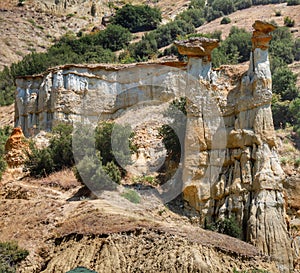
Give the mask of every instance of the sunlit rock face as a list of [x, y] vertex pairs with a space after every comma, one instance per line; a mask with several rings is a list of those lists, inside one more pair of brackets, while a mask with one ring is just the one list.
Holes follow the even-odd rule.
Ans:
[[[185, 162], [183, 178], [185, 182], [184, 197], [191, 207], [195, 208], [199, 213], [202, 224], [212, 222], [233, 215], [244, 231], [243, 238], [257, 246], [264, 253], [272, 256], [277, 261], [280, 272], [292, 272], [292, 266], [293, 256], [286, 226], [282, 183], [284, 178], [284, 174], [280, 166], [276, 150], [275, 135], [271, 110], [272, 88], [271, 75], [268, 54], [268, 46], [272, 36], [268, 33], [276, 29], [272, 24], [256, 21], [253, 26], [254, 30], [252, 41], [253, 45], [250, 61], [250, 67], [240, 80], [239, 84], [229, 89], [227, 93], [220, 93], [220, 86], [215, 87], [210, 80], [210, 95], [218, 99], [220, 110], [224, 119], [227, 140], [223, 151], [214, 149], [207, 139], [210, 129], [203, 118], [203, 113], [199, 113], [188, 106], [188, 119], [185, 142]], [[223, 158], [222, 168], [217, 169], [217, 178], [215, 173], [218, 163], [210, 160], [217, 154]], [[196, 70], [201, 71], [201, 62], [206, 59], [205, 67], [209, 67], [206, 56], [199, 54], [199, 60]], [[209, 81], [209, 77], [201, 79]], [[197, 58], [194, 54], [190, 59]], [[194, 71], [192, 66], [189, 70]], [[187, 54], [188, 49], [184, 49]], [[215, 143], [216, 148], [219, 143]]]
[[28, 151], [29, 147], [28, 142], [25, 141], [25, 137], [20, 127], [17, 127], [13, 129], [13, 130], [5, 145], [5, 159], [9, 168], [15, 168], [22, 167], [26, 158], [26, 152]]
[[284, 175], [278, 160], [271, 109], [272, 88], [268, 51], [268, 46], [274, 26], [257, 20], [254, 25], [253, 46], [248, 70], [243, 73], [235, 73], [233, 68], [225, 66], [213, 71], [211, 67], [211, 51], [219, 44], [216, 40], [204, 38], [195, 38], [174, 43], [178, 46], [180, 52], [188, 56], [188, 63], [149, 63], [125, 65], [65, 65], [51, 69], [40, 75], [17, 78], [15, 126], [21, 126], [26, 136], [34, 135], [41, 130], [50, 130], [56, 123], [61, 121], [75, 123], [79, 122], [92, 123], [102, 120], [119, 118], [128, 109], [135, 107], [142, 109], [147, 105], [156, 105], [160, 103], [171, 102], [174, 98], [187, 97], [187, 120], [182, 165], [182, 189], [187, 205], [198, 212], [202, 225], [234, 215], [239, 225], [243, 227], [243, 239], [255, 245], [264, 253], [271, 256], [276, 261], [281, 272], [292, 272], [293, 256], [286, 226], [282, 183]]

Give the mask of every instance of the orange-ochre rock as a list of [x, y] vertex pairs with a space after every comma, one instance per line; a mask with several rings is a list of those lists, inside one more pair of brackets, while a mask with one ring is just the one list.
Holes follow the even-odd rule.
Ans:
[[26, 158], [26, 151], [28, 151], [29, 147], [28, 143], [25, 141], [25, 137], [20, 127], [17, 127], [13, 129], [13, 130], [5, 145], [5, 158], [9, 168], [14, 168], [19, 167], [23, 165]]
[[187, 55], [189, 57], [200, 57], [198, 58], [204, 57], [208, 57], [208, 58], [210, 62], [211, 57], [211, 53], [213, 49], [219, 46], [219, 40], [215, 39], [212, 39], [204, 37], [191, 37], [191, 38], [187, 40], [177, 41], [174, 42], [178, 49], [179, 53], [183, 55]]
[[269, 43], [272, 38], [272, 37], [273, 36], [268, 33], [271, 32], [275, 30], [276, 28], [276, 26], [272, 24], [258, 20], [253, 24], [253, 27], [256, 30], [254, 30], [252, 38], [252, 47], [253, 49], [258, 48], [265, 50], [269, 47]]

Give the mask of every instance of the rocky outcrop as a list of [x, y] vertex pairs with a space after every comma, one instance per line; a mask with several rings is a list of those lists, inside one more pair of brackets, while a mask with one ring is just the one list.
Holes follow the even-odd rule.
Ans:
[[[192, 107], [188, 107], [188, 121], [186, 134], [184, 180], [187, 184], [184, 190], [184, 198], [190, 205], [198, 210], [202, 223], [211, 222], [230, 216], [235, 216], [239, 225], [243, 227], [244, 232], [243, 238], [255, 245], [264, 253], [272, 256], [277, 261], [280, 272], [291, 272], [293, 262], [290, 237], [289, 238], [285, 221], [285, 212], [282, 183], [284, 178], [284, 174], [280, 166], [276, 150], [275, 137], [270, 104], [272, 96], [271, 83], [271, 76], [268, 55], [268, 44], [271, 38], [270, 32], [276, 28], [272, 25], [257, 20], [253, 26], [255, 30], [252, 39], [253, 44], [249, 69], [242, 78], [240, 84], [229, 90], [224, 101], [220, 100], [219, 106], [223, 116], [226, 132], [223, 136], [227, 139], [223, 154], [216, 150], [207, 139], [207, 125], [201, 113], [194, 111]], [[217, 169], [219, 163], [210, 160], [217, 152], [223, 161], [221, 169]], [[217, 89], [212, 85], [209, 91], [213, 97], [220, 96]], [[205, 172], [206, 167], [210, 167], [209, 173]], [[214, 142], [219, 142], [218, 138]]]
[[242, 260], [233, 258], [231, 254], [199, 244], [197, 240], [191, 241], [186, 238], [160, 231], [141, 229], [142, 230], [131, 231], [92, 238], [88, 236], [76, 235], [64, 237], [57, 241], [61, 241], [56, 247], [51, 260], [42, 272], [47, 273], [52, 273], [65, 272], [80, 265], [94, 270], [97, 272], [125, 272], [183, 272], [224, 273], [231, 273], [234, 269], [240, 272], [244, 272], [252, 270], [266, 270], [273, 273], [278, 272], [274, 266], [258, 258], [244, 256]]
[[26, 158], [26, 151], [28, 151], [29, 147], [28, 142], [26, 142], [25, 137], [23, 134], [22, 130], [19, 126], [13, 129], [13, 130], [5, 145], [5, 159], [7, 163], [9, 168], [14, 168], [21, 167], [23, 164]]
[[[255, 30], [252, 38], [253, 46], [248, 71], [240, 78], [234, 77], [227, 66], [214, 71], [211, 68], [211, 52], [219, 43], [214, 39], [196, 38], [176, 43], [180, 51], [190, 57], [187, 66], [180, 63], [146, 63], [126, 65], [66, 65], [53, 68], [40, 75], [17, 78], [16, 105], [16, 124], [21, 126], [27, 136], [42, 130], [50, 130], [54, 124], [61, 121], [77, 123], [95, 123], [100, 120], [121, 118], [129, 109], [138, 110], [171, 101], [175, 98], [187, 97], [187, 121], [184, 147], [184, 159], [179, 164], [182, 168], [182, 180], [177, 178], [165, 187], [167, 194], [160, 197], [165, 203], [174, 198], [183, 190], [184, 198], [189, 205], [197, 210], [202, 224], [211, 222], [233, 215], [244, 230], [243, 239], [257, 246], [263, 253], [271, 256], [276, 261], [281, 272], [291, 272], [293, 259], [285, 219], [285, 212], [282, 183], [284, 176], [277, 157], [275, 136], [270, 105], [272, 96], [271, 77], [268, 54], [268, 44], [271, 38], [270, 31], [275, 30], [273, 25], [258, 21], [253, 26]], [[142, 115], [136, 114], [135, 119], [142, 119]]]

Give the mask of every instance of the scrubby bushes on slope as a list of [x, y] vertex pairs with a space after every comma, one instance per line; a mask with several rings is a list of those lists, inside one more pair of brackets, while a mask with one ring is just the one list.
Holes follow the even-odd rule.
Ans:
[[11, 128], [8, 126], [4, 126], [6, 127], [0, 128], [0, 180], [1, 180], [3, 172], [5, 171], [6, 167], [6, 161], [4, 160], [5, 152], [5, 144], [7, 140], [11, 133]]
[[14, 242], [0, 242], [0, 272], [3, 273], [15, 273], [17, 264], [19, 263], [27, 257], [29, 253], [27, 250], [19, 248], [17, 244]]

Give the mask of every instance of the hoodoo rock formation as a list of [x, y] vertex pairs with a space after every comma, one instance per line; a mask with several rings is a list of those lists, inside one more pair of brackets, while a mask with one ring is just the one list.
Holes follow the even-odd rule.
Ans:
[[[264, 253], [270, 255], [277, 260], [281, 272], [291, 272], [293, 260], [285, 219], [283, 191], [283, 184], [284, 174], [280, 166], [277, 155], [271, 109], [272, 87], [268, 55], [268, 44], [271, 38], [270, 32], [276, 28], [272, 25], [257, 20], [253, 26], [255, 30], [252, 38], [253, 46], [250, 58], [250, 66], [248, 71], [242, 78], [240, 84], [228, 91], [224, 102], [218, 103], [224, 120], [227, 136], [227, 141], [224, 153], [224, 160], [218, 179], [215, 180], [213, 166], [211, 166], [209, 175], [204, 172], [210, 159], [217, 152], [208, 142], [206, 138], [207, 132], [205, 122], [201, 113], [193, 111], [189, 108], [185, 142], [185, 164], [183, 181], [185, 181], [184, 197], [192, 207], [199, 211], [202, 223], [207, 222], [212, 222], [218, 219], [234, 215], [244, 231], [243, 238], [255, 245]], [[218, 89], [212, 96], [219, 96]], [[198, 58], [203, 58], [201, 53]], [[212, 163], [216, 168], [217, 164]]]
[[43, 74], [18, 78], [16, 96], [16, 126], [21, 126], [26, 137], [41, 130], [50, 130], [54, 124], [61, 121], [93, 123], [99, 120], [112, 119], [119, 117], [131, 107], [143, 108], [147, 105], [155, 105], [181, 97], [187, 97], [187, 121], [185, 139], [184, 159], [181, 165], [183, 170], [183, 195], [188, 204], [198, 212], [202, 224], [211, 222], [233, 215], [244, 230], [243, 239], [255, 245], [265, 254], [269, 255], [276, 261], [281, 272], [292, 272], [293, 262], [293, 255], [286, 225], [282, 182], [284, 178], [277, 156], [274, 130], [271, 109], [272, 88], [268, 54], [268, 44], [271, 38], [269, 33], [276, 27], [265, 22], [255, 21], [252, 41], [253, 45], [249, 70], [238, 80], [231, 77], [225, 67], [212, 71], [211, 66], [211, 51], [218, 45], [218, 41], [205, 38], [194, 38], [184, 41], [176, 42], [180, 52], [188, 56], [189, 60], [187, 65], [180, 63], [147, 63], [124, 65], [66, 65], [53, 68]]
[[9, 168], [14, 168], [19, 167], [23, 165], [26, 158], [26, 152], [29, 148], [29, 144], [25, 141], [25, 137], [20, 127], [17, 127], [13, 129], [13, 131], [7, 141], [5, 147], [5, 158], [7, 162]]

